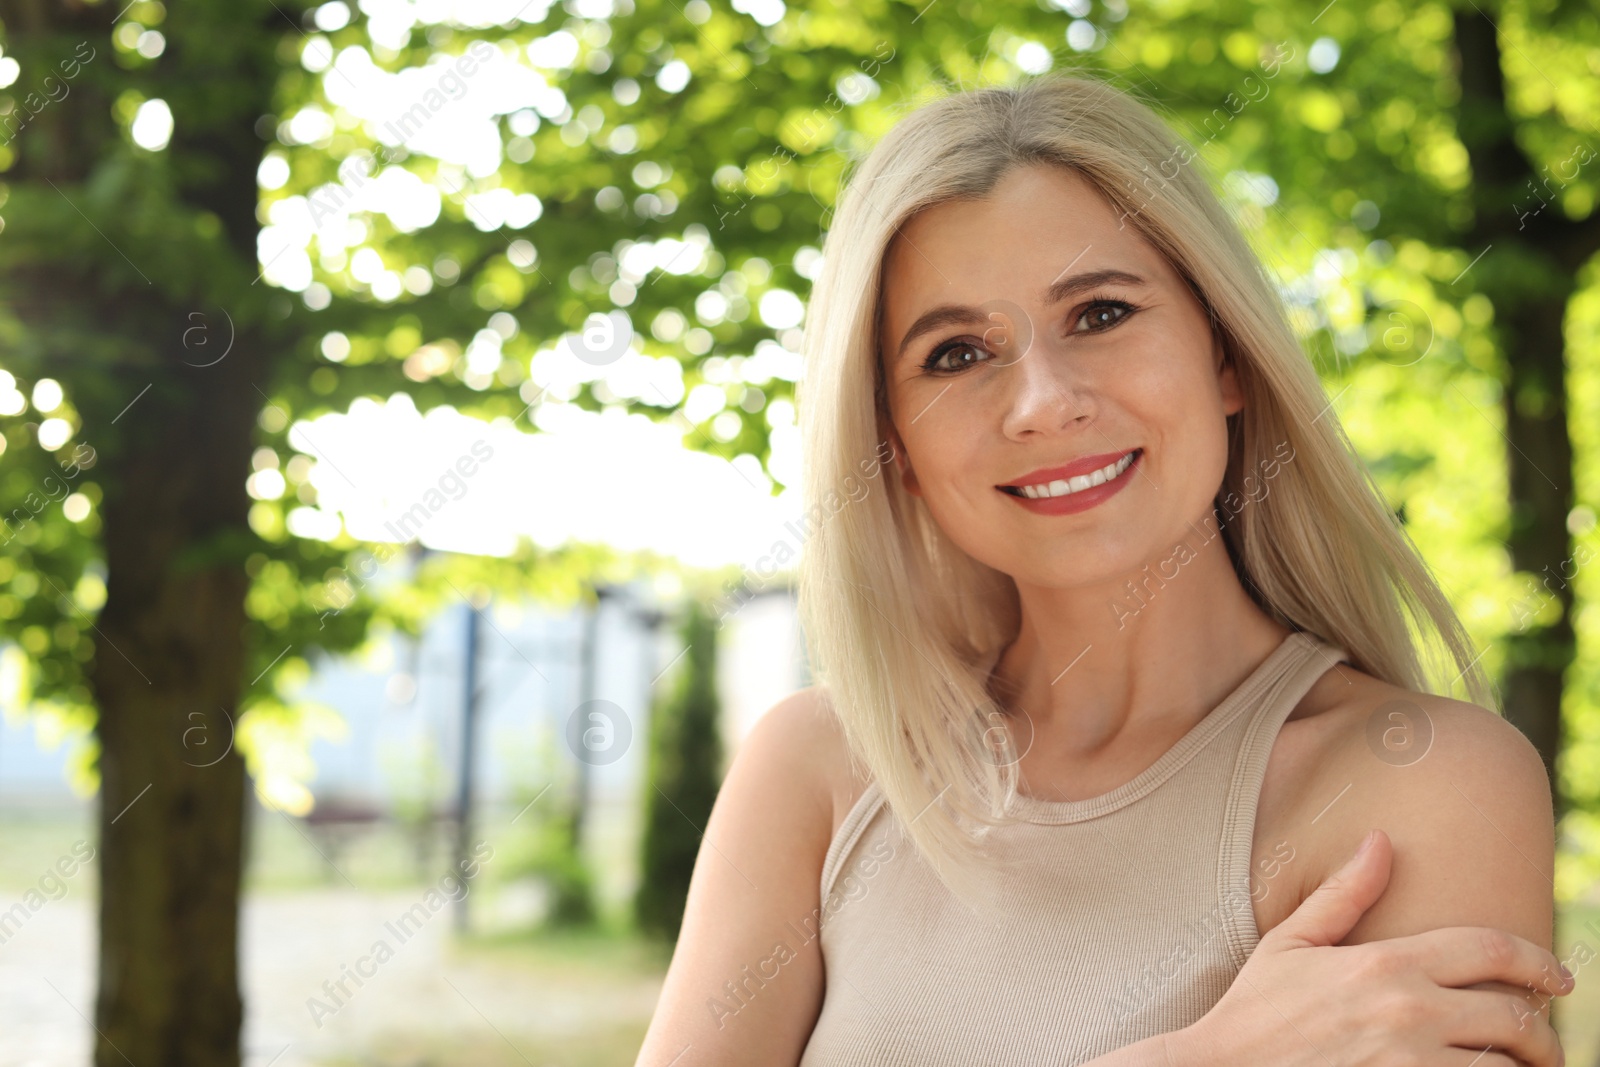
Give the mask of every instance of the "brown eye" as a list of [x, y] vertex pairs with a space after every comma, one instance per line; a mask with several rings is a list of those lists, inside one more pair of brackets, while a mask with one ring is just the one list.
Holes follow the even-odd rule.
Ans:
[[941, 346], [933, 351], [923, 365], [923, 369], [927, 371], [947, 373], [957, 372], [992, 358], [984, 349], [968, 341], [954, 341]]
[[1132, 306], [1122, 301], [1100, 300], [1092, 303], [1078, 319], [1074, 332], [1101, 332], [1115, 326], [1124, 319], [1134, 310]]

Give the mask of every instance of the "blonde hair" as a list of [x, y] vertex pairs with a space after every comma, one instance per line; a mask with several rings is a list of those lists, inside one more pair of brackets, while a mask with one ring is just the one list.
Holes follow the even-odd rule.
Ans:
[[[804, 495], [814, 515], [879, 454], [887, 423], [878, 340], [882, 264], [891, 240], [912, 215], [938, 202], [984, 197], [1011, 167], [1040, 162], [1069, 168], [1088, 181], [1187, 280], [1208, 310], [1246, 399], [1242, 412], [1229, 417], [1230, 454], [1219, 499], [1245, 492], [1245, 479], [1284, 441], [1294, 451], [1274, 476], [1270, 495], [1224, 523], [1226, 542], [1244, 588], [1278, 622], [1343, 647], [1359, 670], [1406, 689], [1425, 690], [1421, 630], [1437, 638], [1475, 701], [1494, 706], [1462, 624], [1353, 451], [1260, 263], [1213, 192], [1193, 150], [1144, 103], [1101, 81], [1058, 74], [1020, 86], [951, 93], [898, 122], [863, 162], [840, 197], [809, 307], [800, 408], [806, 452]], [[921, 500], [904, 490], [891, 465], [883, 467], [880, 490], [836, 508], [811, 532], [800, 570], [800, 605], [812, 660], [856, 759], [876, 782], [918, 848], [956, 895], [974, 904], [971, 859], [980, 854], [984, 828], [1002, 823], [1017, 780], [1011, 744], [985, 688], [984, 666], [1016, 635], [1021, 616], [1012, 579], [971, 558], [943, 535]]]

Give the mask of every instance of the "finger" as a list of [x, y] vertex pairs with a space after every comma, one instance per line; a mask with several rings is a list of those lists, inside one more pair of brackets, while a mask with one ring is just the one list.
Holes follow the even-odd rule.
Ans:
[[1288, 918], [1284, 919], [1261, 939], [1261, 943], [1278, 942], [1294, 947], [1335, 945], [1347, 935], [1363, 914], [1382, 894], [1388, 883], [1393, 847], [1384, 831], [1374, 830], [1354, 855], [1315, 889]]
[[1490, 927], [1447, 927], [1381, 942], [1394, 950], [1410, 953], [1426, 975], [1439, 986], [1459, 988], [1489, 981], [1499, 981], [1549, 997], [1567, 995], [1574, 986], [1560, 975], [1558, 960], [1550, 951], [1516, 935]]
[[1531, 1067], [1557, 1067], [1561, 1057], [1561, 1046], [1558, 1038], [1545, 1017], [1521, 997], [1511, 993], [1470, 990], [1449, 991], [1453, 1011], [1444, 1031], [1446, 1037], [1453, 1045], [1481, 1050], [1490, 1047], [1505, 1052]]
[[[1439, 1067], [1534, 1067], [1501, 1052], [1491, 1051], [1485, 1052], [1482, 1048], [1470, 1049], [1451, 1048], [1441, 1051], [1437, 1060]], [[1428, 1062], [1431, 1067], [1435, 1060], [1429, 1058]]]

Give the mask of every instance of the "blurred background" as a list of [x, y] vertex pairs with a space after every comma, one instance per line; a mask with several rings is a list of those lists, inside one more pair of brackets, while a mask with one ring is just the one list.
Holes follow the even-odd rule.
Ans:
[[1579, 980], [1556, 1014], [1571, 1064], [1600, 1065], [1600, 679], [1596, 502], [1600, 497], [1600, 20], [1592, 3], [1550, 0], [1240, 2], [1092, 0], [329, 0], [0, 3], [0, 1065], [630, 1065], [643, 1036], [679, 923], [690, 868], [720, 777], [754, 718], [808, 678], [791, 583], [804, 543], [794, 398], [806, 300], [843, 175], [901, 114], [943, 92], [1077, 69], [1139, 93], [1186, 135], [1268, 268], [1357, 450], [1464, 617], [1510, 717], [1545, 754], [1559, 806], [1558, 951]]

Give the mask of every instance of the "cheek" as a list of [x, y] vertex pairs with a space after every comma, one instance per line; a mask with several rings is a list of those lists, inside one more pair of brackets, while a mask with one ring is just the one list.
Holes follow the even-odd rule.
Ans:
[[995, 469], [994, 444], [985, 430], [994, 420], [993, 412], [982, 410], [973, 398], [954, 387], [929, 406], [926, 400], [920, 400], [897, 426], [921, 496], [937, 521], [948, 530], [966, 520], [984, 501], [974, 496], [987, 488], [983, 473]]
[[1226, 472], [1229, 453], [1229, 433], [1226, 413], [1213, 393], [1207, 392], [1200, 398], [1190, 397], [1182, 421], [1169, 421], [1165, 433], [1167, 439], [1161, 466], [1174, 482], [1173, 502], [1188, 516], [1204, 514], [1221, 485]]
[[1151, 419], [1154, 425], [1189, 423], [1205, 424], [1225, 416], [1222, 391], [1209, 342], [1209, 332], [1204, 319], [1194, 320], [1187, 316], [1183, 320], [1152, 331], [1142, 338], [1136, 358], [1126, 360], [1117, 381], [1118, 395]]
[[959, 432], [959, 420], [951, 418], [954, 413], [954, 404], [941, 411], [937, 403], [913, 424], [901, 427], [900, 432], [909, 463], [924, 494], [930, 496], [948, 494], [957, 480], [958, 472], [965, 468], [970, 471], [971, 450], [976, 434]]
[[1139, 378], [1141, 391], [1152, 396], [1160, 396], [1165, 403], [1181, 398], [1184, 407], [1169, 410], [1207, 409], [1220, 402], [1219, 385], [1209, 342], [1210, 332], [1205, 319], [1189, 314], [1181, 314], [1164, 319], [1141, 336], [1136, 359], [1128, 361], [1131, 373]]
[[[1222, 481], [1228, 454], [1227, 410], [1209, 348], [1199, 343], [1192, 329], [1153, 332], [1137, 357], [1125, 360], [1107, 391], [1114, 404], [1129, 416], [1145, 443], [1154, 453], [1148, 472], [1179, 511], [1202, 513]], [[1204, 333], [1204, 320], [1198, 327]]]

